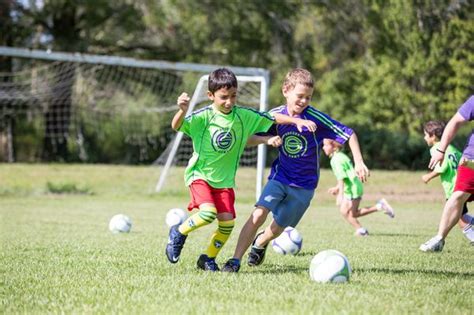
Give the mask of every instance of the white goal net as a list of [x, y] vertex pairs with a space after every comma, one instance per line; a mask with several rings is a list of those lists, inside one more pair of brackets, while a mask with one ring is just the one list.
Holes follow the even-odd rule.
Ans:
[[[194, 110], [210, 103], [207, 98], [207, 75], [220, 66], [185, 63], [173, 63], [161, 61], [146, 61], [129, 58], [38, 51], [0, 46], [0, 60], [3, 64], [0, 74], [0, 159], [6, 161], [62, 161], [69, 162], [161, 165], [162, 171], [157, 188], [162, 188], [167, 174], [174, 165], [185, 165], [191, 153], [192, 147], [189, 140], [171, 129], [170, 122], [177, 109], [176, 100], [180, 92], [194, 93], [192, 104]], [[266, 109], [268, 85], [268, 71], [257, 68], [229, 67], [238, 77], [239, 85], [238, 104], [262, 110]], [[257, 194], [261, 186], [265, 155], [264, 147], [255, 148], [246, 150], [241, 160], [241, 166], [258, 166]]]

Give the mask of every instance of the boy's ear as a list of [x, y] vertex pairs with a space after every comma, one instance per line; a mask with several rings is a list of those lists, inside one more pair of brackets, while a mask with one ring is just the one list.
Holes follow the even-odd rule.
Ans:
[[214, 100], [214, 94], [212, 92], [208, 91], [207, 90], [207, 95], [210, 100]]

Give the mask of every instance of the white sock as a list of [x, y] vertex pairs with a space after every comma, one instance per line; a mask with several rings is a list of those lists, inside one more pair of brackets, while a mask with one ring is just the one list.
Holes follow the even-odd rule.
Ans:
[[464, 227], [463, 232], [464, 236], [471, 242], [474, 242], [474, 227], [473, 229], [472, 225], [468, 225]]

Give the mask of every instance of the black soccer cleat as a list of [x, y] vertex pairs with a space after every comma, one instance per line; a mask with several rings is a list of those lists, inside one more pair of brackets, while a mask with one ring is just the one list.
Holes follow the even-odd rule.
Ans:
[[197, 263], [197, 267], [202, 270], [215, 272], [219, 271], [219, 268], [216, 262], [215, 263], [215, 258], [211, 258], [204, 254], [203, 254], [199, 256]]
[[265, 254], [268, 246], [268, 242], [263, 249], [260, 249], [255, 247], [256, 241], [259, 236], [265, 232], [263, 230], [262, 232], [258, 233], [255, 238], [252, 244], [250, 252], [249, 252], [247, 264], [250, 266], [257, 266], [263, 263], [264, 259], [265, 259]]

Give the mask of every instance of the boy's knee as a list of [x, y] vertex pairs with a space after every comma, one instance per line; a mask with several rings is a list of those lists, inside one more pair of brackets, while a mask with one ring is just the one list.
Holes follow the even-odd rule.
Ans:
[[261, 225], [265, 222], [266, 219], [268, 214], [268, 210], [258, 207], [256, 207], [251, 216], [252, 222], [253, 223], [256, 225], [260, 226]]

